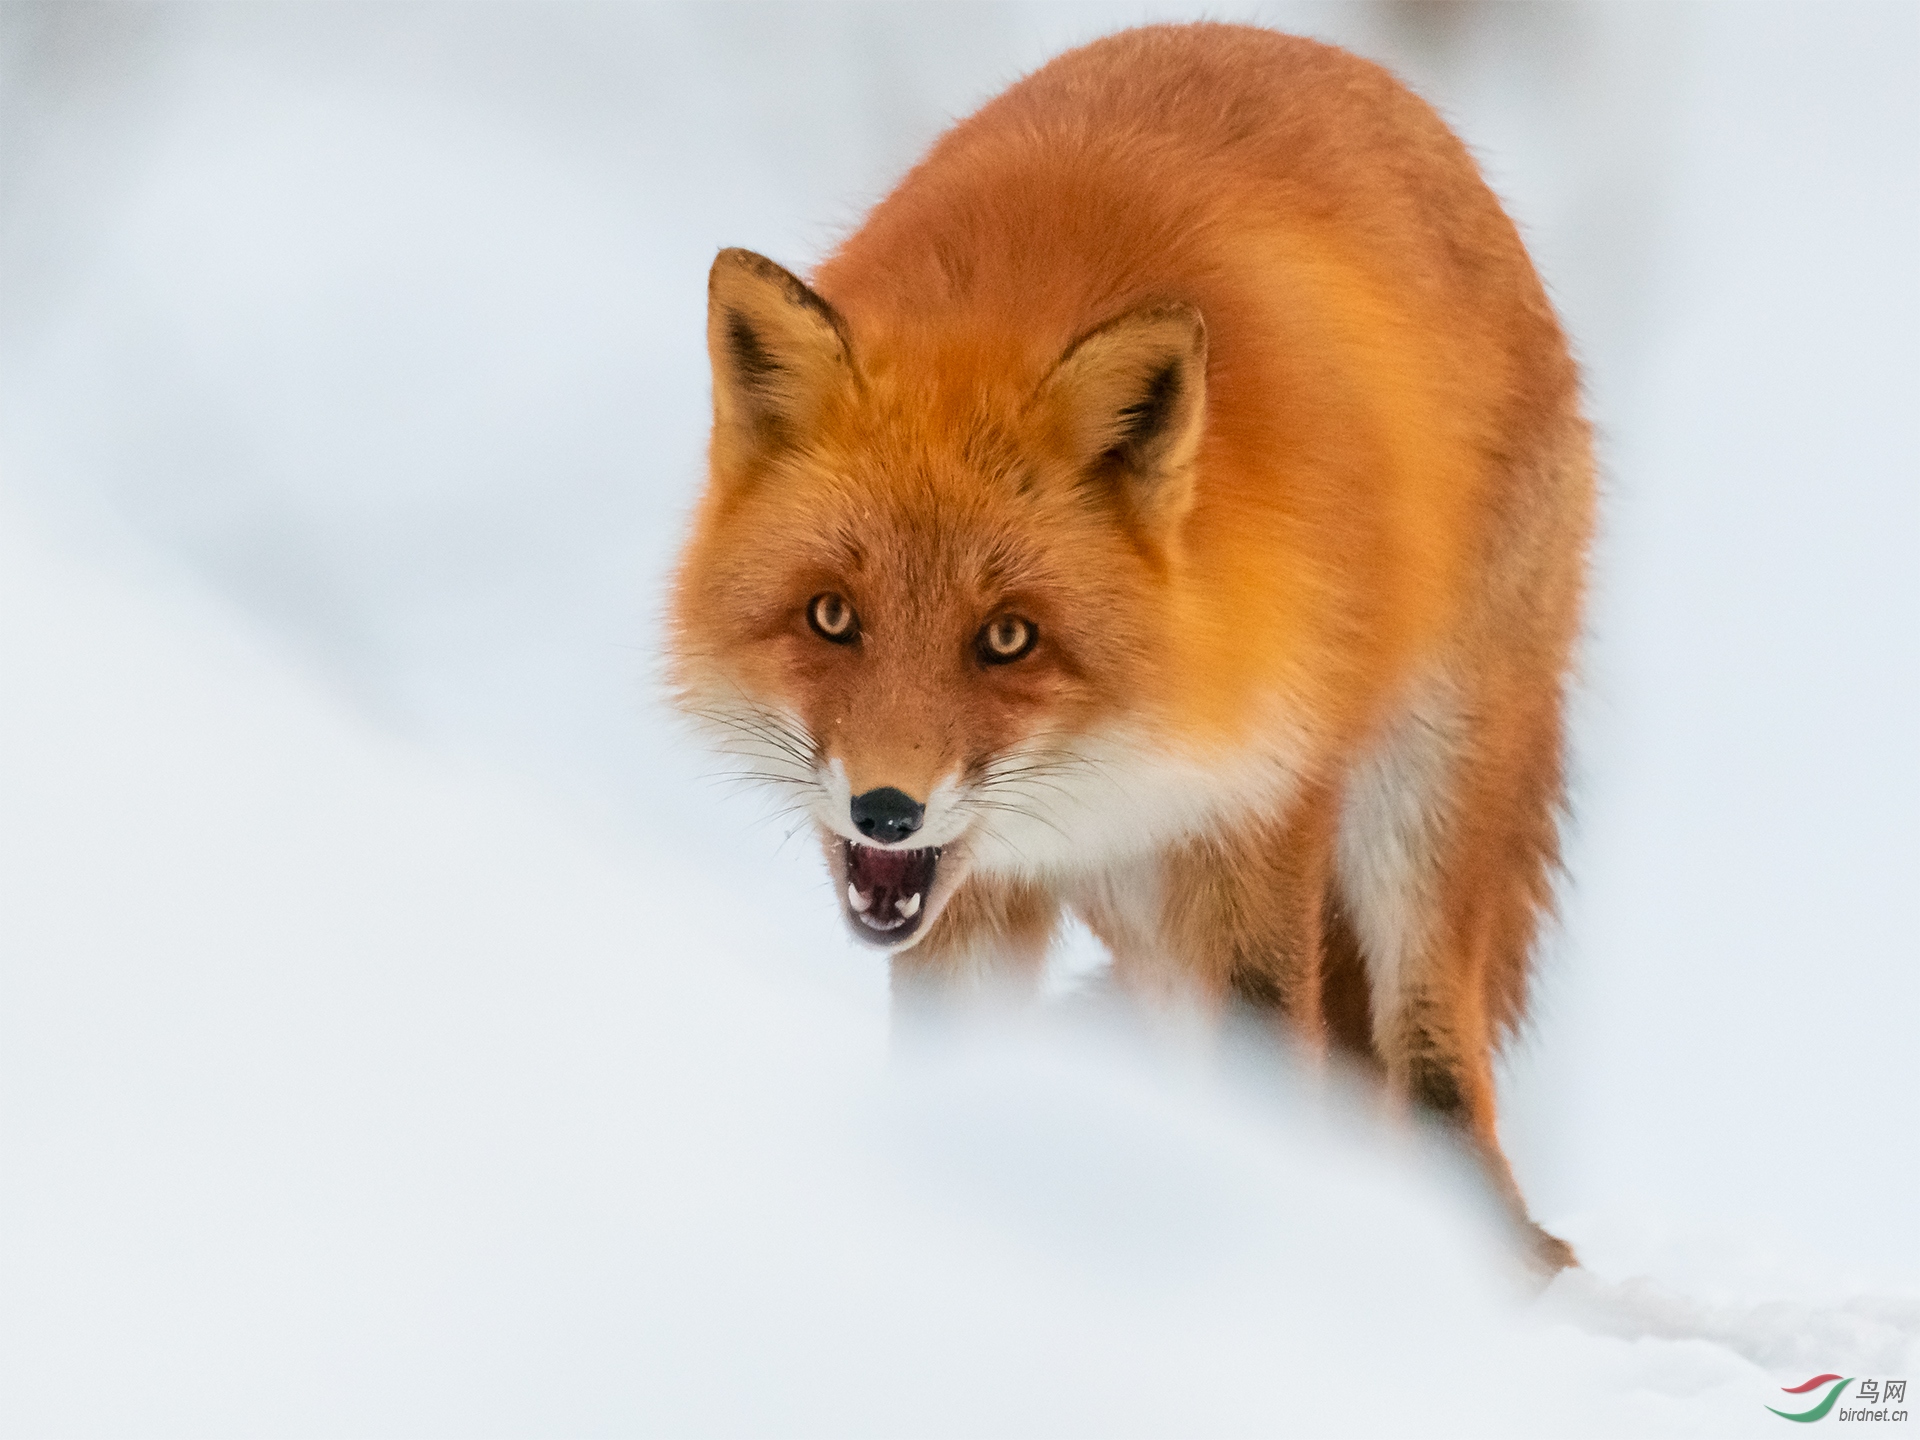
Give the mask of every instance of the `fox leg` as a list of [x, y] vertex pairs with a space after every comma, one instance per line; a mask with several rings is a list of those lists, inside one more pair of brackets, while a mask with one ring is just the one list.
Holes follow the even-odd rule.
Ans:
[[1457, 1132], [1474, 1152], [1494, 1192], [1520, 1228], [1534, 1264], [1549, 1273], [1578, 1263], [1571, 1247], [1533, 1222], [1498, 1138], [1495, 1083], [1492, 1060], [1495, 1048], [1483, 999], [1487, 952], [1469, 936], [1449, 936], [1429, 952], [1421, 975], [1403, 986], [1396, 1009], [1375, 1022], [1375, 1043], [1391, 1092]]
[[892, 1007], [896, 1020], [921, 1021], [962, 1009], [1029, 998], [1037, 987], [1060, 913], [1058, 897], [1035, 885], [972, 876], [964, 881], [924, 940], [892, 957], [890, 972]]
[[1546, 715], [1545, 746], [1515, 744], [1517, 700], [1485, 707], [1508, 723], [1500, 735], [1475, 734], [1455, 696], [1435, 687], [1409, 708], [1355, 768], [1342, 808], [1336, 866], [1338, 906], [1351, 923], [1365, 966], [1374, 1054], [1392, 1095], [1454, 1129], [1475, 1153], [1493, 1190], [1520, 1226], [1535, 1264], [1549, 1272], [1577, 1263], [1569, 1246], [1532, 1223], [1498, 1138], [1493, 1054], [1523, 1009], [1527, 968], [1538, 917], [1550, 905], [1550, 874], [1558, 855], [1554, 813], [1560, 786], [1557, 711]]
[[[1163, 859], [1157, 937], [1163, 953], [1156, 957], [1201, 1004], [1216, 1013], [1235, 1001], [1254, 1009], [1288, 1041], [1316, 1059], [1325, 1051], [1326, 1025], [1323, 997], [1323, 912], [1331, 865], [1335, 812], [1329, 793], [1315, 786], [1295, 799], [1283, 818], [1254, 823], [1177, 847]], [[1146, 966], [1125, 952], [1116, 952], [1116, 976], [1131, 990], [1150, 989]]]
[[1371, 1025], [1372, 1003], [1364, 953], [1335, 885], [1329, 885], [1322, 920], [1322, 1004], [1330, 1047], [1349, 1066], [1376, 1083], [1385, 1079], [1373, 1043]]

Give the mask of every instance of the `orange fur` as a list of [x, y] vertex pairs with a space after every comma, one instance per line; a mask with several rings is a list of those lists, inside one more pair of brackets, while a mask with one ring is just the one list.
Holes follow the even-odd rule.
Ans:
[[[711, 277], [715, 412], [712, 473], [674, 588], [675, 674], [684, 701], [816, 818], [837, 884], [858, 886], [874, 859], [845, 811], [851, 797], [895, 791], [925, 807], [921, 842], [938, 869], [894, 965], [903, 985], [1032, 971], [1063, 906], [1079, 912], [1110, 947], [1123, 984], [1267, 1007], [1310, 1047], [1329, 1037], [1373, 1063], [1395, 1091], [1461, 1126], [1517, 1215], [1525, 1216], [1496, 1138], [1491, 1053], [1524, 1013], [1530, 952], [1557, 858], [1562, 691], [1575, 635], [1592, 503], [1590, 444], [1566, 343], [1517, 235], [1456, 137], [1388, 73], [1337, 49], [1248, 27], [1206, 24], [1131, 30], [1058, 58], [955, 127], [805, 285], [759, 256], [724, 251]], [[1038, 635], [1030, 653], [1002, 665], [980, 646], [997, 616]], [[837, 639], [808, 620], [815, 596], [842, 597], [853, 619]], [[1532, 1231], [1542, 1264], [1571, 1263], [1564, 1244]]]

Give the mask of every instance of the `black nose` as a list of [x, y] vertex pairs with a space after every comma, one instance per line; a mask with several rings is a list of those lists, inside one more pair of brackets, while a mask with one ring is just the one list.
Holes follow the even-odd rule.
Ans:
[[861, 834], [884, 844], [896, 843], [918, 830], [924, 815], [924, 807], [903, 792], [893, 787], [879, 787], [852, 798], [850, 808], [852, 821]]

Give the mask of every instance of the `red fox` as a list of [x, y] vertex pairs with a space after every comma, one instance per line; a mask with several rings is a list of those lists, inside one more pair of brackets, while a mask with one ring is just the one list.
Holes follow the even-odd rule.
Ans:
[[1210, 23], [1129, 30], [1059, 57], [953, 127], [806, 283], [756, 253], [723, 250], [710, 270], [711, 474], [672, 588], [672, 676], [681, 705], [814, 821], [851, 932], [890, 953], [896, 992], [1034, 975], [1067, 909], [1100, 937], [1126, 990], [1258, 1007], [1311, 1055], [1332, 1043], [1371, 1066], [1393, 1094], [1459, 1128], [1547, 1271], [1575, 1263], [1569, 1247], [1531, 1224], [1497, 1139], [1492, 1054], [1524, 1016], [1534, 933], [1551, 906], [1563, 788], [1563, 693], [1577, 631], [1593, 505], [1591, 442], [1566, 341], [1517, 233], [1456, 136], [1388, 72], [1336, 48], [1251, 27]]

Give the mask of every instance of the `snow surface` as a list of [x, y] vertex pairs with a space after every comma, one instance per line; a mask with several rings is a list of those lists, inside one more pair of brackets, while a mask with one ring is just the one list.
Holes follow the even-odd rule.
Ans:
[[881, 975], [844, 941], [812, 855], [711, 785], [649, 687], [659, 579], [698, 474], [701, 278], [714, 247], [742, 242], [803, 266], [956, 114], [1059, 47], [1140, 16], [1112, 8], [198, 9], [11, 6], [0, 25], [0, 1432], [23, 1434], [1779, 1434], [1764, 1405], [1815, 1372], [1920, 1378], [1911, 940], [1916, 496], [1916, 11], [1346, 7], [1258, 12], [1391, 60], [1447, 108], [1521, 218], [1585, 354], [1612, 479], [1582, 725], [1576, 877], [1537, 1028], [1506, 1076], [1509, 1141], [1535, 1208], [1588, 1262], [1537, 1295], [1511, 1264], [1458, 1158], [1268, 1054], [1127, 1016], [1089, 987], [1090, 941], [1070, 944], [1048, 1004], [953, 1036], [889, 1042]]

